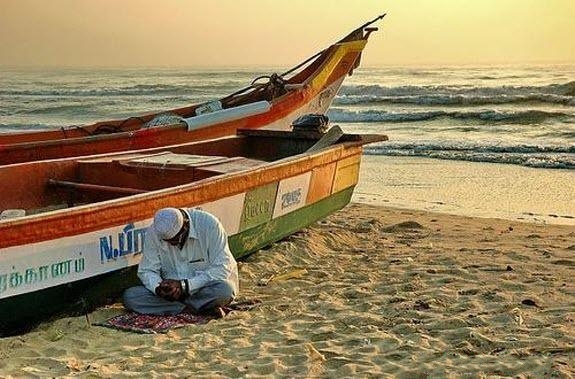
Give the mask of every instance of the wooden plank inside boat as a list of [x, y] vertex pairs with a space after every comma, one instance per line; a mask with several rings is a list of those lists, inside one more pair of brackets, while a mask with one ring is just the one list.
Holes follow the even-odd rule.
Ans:
[[195, 167], [202, 165], [220, 163], [230, 159], [230, 158], [222, 156], [211, 156], [187, 154], [178, 154], [170, 152], [164, 152], [166, 153], [150, 156], [138, 157], [127, 159], [123, 159], [119, 161], [121, 165], [125, 166], [138, 167], [161, 168], [171, 169]]

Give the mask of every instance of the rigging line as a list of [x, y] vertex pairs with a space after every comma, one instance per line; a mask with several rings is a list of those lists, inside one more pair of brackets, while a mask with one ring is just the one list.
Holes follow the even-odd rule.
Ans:
[[[355, 33], [355, 32], [365, 28], [370, 25], [382, 19], [386, 16], [386, 13], [383, 13], [372, 20], [360, 26], [350, 33], [351, 34]], [[344, 41], [347, 37], [346, 35], [342, 40], [338, 41], [340, 42]]]
[[[329, 47], [322, 50], [285, 72], [279, 75], [282, 77], [289, 74], [305, 65], [325, 52]], [[345, 41], [349, 36], [366, 27], [382, 19], [386, 16], [386, 13], [383, 13], [372, 20], [368, 22], [353, 30], [353, 31], [337, 42], [338, 43]], [[255, 86], [252, 84], [239, 90], [229, 95], [224, 98], [225, 99], [231, 98], [244, 92]]]
[[[382, 19], [386, 16], [386, 13], [379, 15], [379, 16], [355, 29], [353, 31], [337, 42], [338, 43], [345, 41], [350, 35], [352, 35], [358, 31], [362, 30], [366, 27]], [[306, 64], [310, 61], [316, 58], [320, 55], [324, 53], [327, 49], [324, 49], [311, 57], [307, 59], [303, 62], [285, 72], [280, 75], [284, 76], [296, 70]]]

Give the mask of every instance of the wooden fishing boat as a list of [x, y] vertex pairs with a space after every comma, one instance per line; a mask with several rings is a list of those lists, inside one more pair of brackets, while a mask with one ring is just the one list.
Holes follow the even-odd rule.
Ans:
[[228, 233], [231, 251], [239, 258], [282, 238], [343, 207], [349, 202], [358, 178], [362, 146], [367, 143], [386, 140], [386, 136], [343, 134], [337, 125], [327, 132], [244, 130], [233, 136], [160, 148], [0, 166], [0, 181], [3, 187], [0, 204], [0, 334], [7, 334], [54, 314], [81, 312], [115, 299], [125, 288], [136, 283], [135, 269], [141, 255], [146, 227], [150, 224], [155, 211], [163, 207], [199, 207], [212, 213], [220, 219]]
[[[88, 125], [66, 127], [56, 130], [4, 134], [0, 134], [0, 165], [40, 160], [150, 148], [219, 137], [234, 134], [237, 129], [256, 129], [261, 128], [287, 130], [294, 119], [308, 113], [325, 113], [345, 78], [359, 65], [362, 52], [370, 34], [378, 28], [367, 27], [380, 19], [382, 15], [358, 28], [341, 40], [280, 75], [274, 74], [254, 80], [251, 85], [219, 100], [120, 120], [106, 121]], [[259, 82], [265, 78], [267, 82]]]

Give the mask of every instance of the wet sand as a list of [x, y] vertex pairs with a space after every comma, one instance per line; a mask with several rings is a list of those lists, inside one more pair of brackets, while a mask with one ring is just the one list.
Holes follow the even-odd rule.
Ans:
[[509, 164], [456, 161], [414, 157], [395, 157], [371, 155], [363, 155], [362, 161], [360, 181], [354, 192], [354, 201], [403, 208], [438, 212], [468, 216], [498, 218], [531, 222], [570, 225], [575, 226], [575, 170], [547, 169], [527, 167]]
[[[575, 373], [575, 231], [572, 226], [525, 223], [496, 219], [474, 218], [353, 203], [343, 210], [291, 237], [251, 256], [240, 263], [241, 299], [261, 299], [262, 305], [250, 311], [233, 313], [222, 319], [178, 329], [163, 335], [142, 335], [88, 325], [86, 317], [63, 318], [43, 325], [24, 335], [0, 339], [0, 376], [5, 377], [244, 377], [249, 378], [278, 377], [477, 378], [573, 378]], [[98, 309], [88, 316], [92, 323], [123, 312], [119, 305]]]

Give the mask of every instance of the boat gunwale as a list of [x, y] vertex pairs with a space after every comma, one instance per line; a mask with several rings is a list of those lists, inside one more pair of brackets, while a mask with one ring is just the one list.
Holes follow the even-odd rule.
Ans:
[[[124, 289], [139, 283], [136, 273], [138, 266], [134, 264], [122, 268], [77, 279], [70, 279], [63, 283], [6, 297], [0, 299], [1, 306], [0, 311], [0, 337], [26, 330], [34, 326], [42, 320], [61, 315], [73, 315], [85, 313], [98, 306], [111, 303], [120, 296]], [[295, 230], [305, 227], [333, 212], [343, 208], [350, 201], [353, 187], [349, 187], [325, 198], [276, 218], [265, 224], [261, 224], [228, 237], [230, 248], [236, 259], [241, 259], [263, 247], [290, 234]], [[38, 313], [37, 302], [48, 302], [50, 307], [47, 313]], [[280, 228], [290, 222], [290, 218], [299, 220], [298, 224], [287, 229]], [[261, 237], [261, 232], [267, 233], [264, 239], [254, 239], [250, 237], [254, 233]], [[13, 318], [14, 313], [20, 314], [23, 318]], [[313, 220], [308, 217], [310, 210], [313, 214]], [[271, 229], [264, 225], [274, 225]], [[244, 242], [249, 240], [249, 246]], [[36, 305], [29, 308], [29, 304]], [[71, 298], [78, 301], [70, 301]]]
[[[87, 226], [80, 220], [76, 220], [73, 232], [61, 235], [56, 238], [82, 234], [128, 222], [143, 220], [152, 217], [154, 210], [167, 206], [187, 205], [191, 206], [212, 201], [244, 192], [249, 189], [261, 186], [310, 171], [315, 167], [326, 165], [353, 155], [361, 155], [363, 142], [351, 141], [337, 144], [311, 153], [305, 152], [270, 162], [258, 167], [220, 175], [185, 184], [99, 202], [30, 215], [25, 217], [0, 221], [0, 232], [10, 230], [12, 239], [6, 238], [0, 239], [0, 249], [36, 243], [54, 239], [54, 231], [48, 228], [48, 233], [44, 225], [50, 224], [51, 229], [55, 223], [83, 217], [88, 218], [98, 213], [105, 212], [113, 217], [106, 217], [104, 221], [93, 222]], [[234, 189], [222, 195], [217, 191], [207, 191], [214, 186]], [[234, 182], [234, 186], [225, 186], [225, 184]], [[238, 180], [242, 178], [252, 178], [246, 181]], [[78, 157], [68, 159], [79, 161]], [[283, 174], [286, 170], [290, 170], [288, 174]], [[207, 196], [201, 191], [209, 193]], [[82, 161], [88, 158], [82, 157]]]

